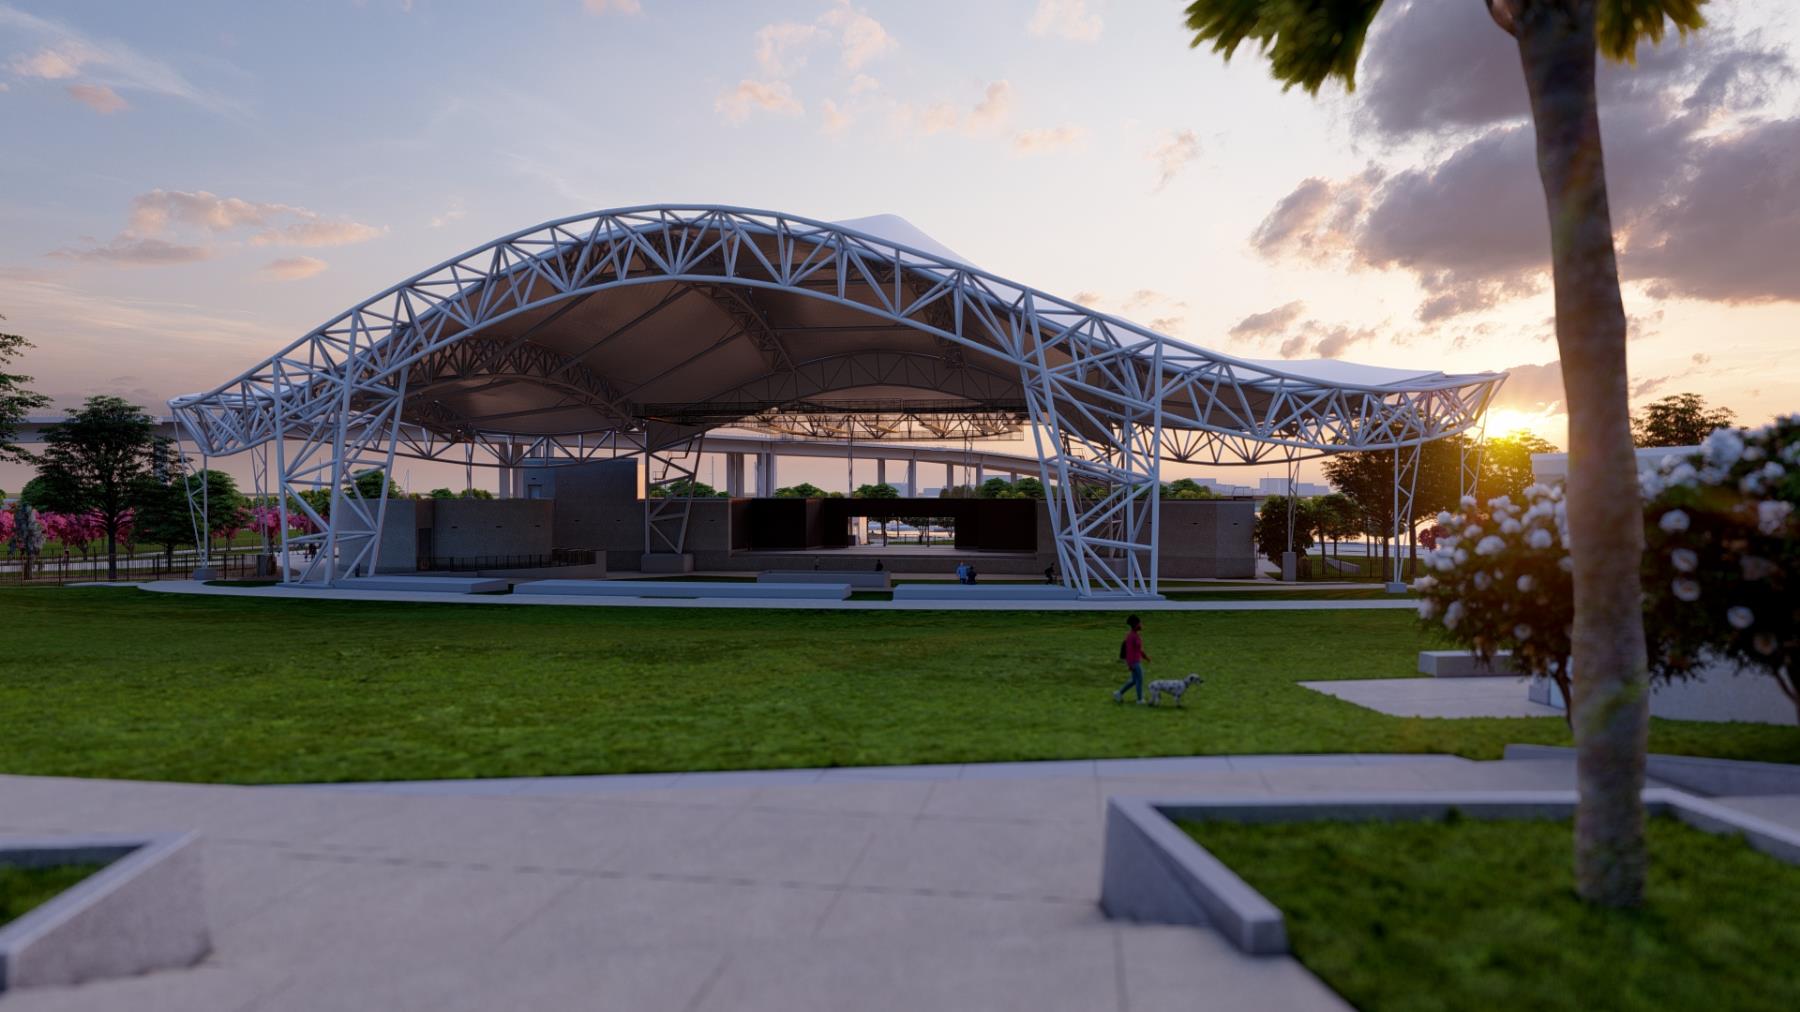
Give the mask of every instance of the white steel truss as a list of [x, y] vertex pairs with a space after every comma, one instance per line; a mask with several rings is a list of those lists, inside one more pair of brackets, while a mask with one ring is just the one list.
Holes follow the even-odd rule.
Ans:
[[[502, 459], [575, 460], [625, 450], [663, 461], [660, 482], [693, 477], [681, 465], [705, 429], [788, 409], [834, 389], [883, 383], [933, 390], [939, 399], [893, 411], [1023, 415], [1036, 441], [1063, 580], [1084, 594], [1153, 595], [1157, 587], [1159, 492], [1162, 462], [1231, 463], [1288, 462], [1342, 451], [1412, 448], [1474, 427], [1505, 375], [1414, 375], [1387, 383], [1343, 382], [1207, 351], [943, 256], [844, 226], [773, 212], [722, 206], [656, 205], [569, 217], [506, 236], [432, 268], [354, 306], [237, 378], [207, 393], [170, 400], [178, 424], [207, 456], [224, 455], [274, 443], [276, 501], [304, 513], [315, 532], [284, 538], [283, 557], [295, 546], [317, 545], [297, 579], [323, 581], [374, 569], [387, 496], [365, 499], [353, 492], [355, 476], [377, 468], [390, 475], [395, 454], [447, 460], [483, 447]], [[650, 380], [613, 377], [533, 346], [530, 332], [497, 339], [490, 330], [531, 313], [545, 325], [590, 297], [642, 285], [664, 285], [670, 292], [631, 326], [694, 294], [727, 329], [724, 336], [688, 357], [689, 362], [739, 339], [750, 342], [766, 367], [766, 378], [677, 405], [650, 400]], [[458, 412], [434, 395], [447, 376], [541, 386], [592, 421], [575, 431], [521, 433]], [[782, 329], [763, 301], [777, 292], [853, 309], [871, 328], [931, 336], [935, 353], [871, 350], [866, 341], [830, 356], [797, 357], [792, 341], [835, 328]], [[666, 502], [645, 536], [679, 552], [684, 542], [685, 510]], [[329, 511], [319, 511], [299, 493], [328, 491]], [[659, 424], [676, 435], [652, 436]]]

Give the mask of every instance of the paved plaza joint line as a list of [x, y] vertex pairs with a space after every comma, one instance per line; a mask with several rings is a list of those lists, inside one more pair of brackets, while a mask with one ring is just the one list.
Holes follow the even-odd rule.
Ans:
[[[203, 833], [205, 891], [216, 951], [197, 968], [69, 987], [25, 989], [0, 1001], [0, 1012], [67, 1010], [477, 1010], [569, 1007], [640, 1010], [897, 1009], [1344, 1009], [1341, 1000], [1290, 957], [1248, 958], [1211, 930], [1108, 921], [1098, 909], [1105, 803], [1116, 797], [1269, 798], [1336, 793], [1572, 789], [1573, 763], [1564, 756], [1487, 763], [1443, 756], [1218, 756], [1214, 757], [301, 787], [242, 787], [0, 776], [0, 833], [11, 835], [189, 830]], [[1762, 818], [1800, 825], [1800, 797], [1744, 799]]]

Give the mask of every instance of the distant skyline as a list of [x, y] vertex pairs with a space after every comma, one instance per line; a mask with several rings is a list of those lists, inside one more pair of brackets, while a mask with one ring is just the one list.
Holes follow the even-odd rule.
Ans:
[[[678, 200], [760, 207], [831, 220], [895, 213], [984, 268], [1198, 344], [1248, 358], [1323, 358], [1446, 371], [1511, 370], [1489, 432], [1526, 427], [1561, 445], [1566, 435], [1546, 273], [1548, 233], [1515, 51], [1473, 3], [1389, 2], [1378, 19], [1353, 95], [1283, 93], [1252, 53], [1231, 62], [1188, 49], [1178, 2], [1036, 0], [710, 4], [672, 0], [560, 0], [503, 6], [388, 0], [278, 4], [0, 2], [0, 325], [38, 344], [22, 366], [64, 408], [94, 393], [120, 394], [160, 413], [168, 396], [217, 386], [360, 299], [468, 248], [547, 219], [607, 207]], [[1800, 30], [1791, 11], [1711, 3], [1707, 30], [1602, 71], [1602, 115], [1630, 320], [1633, 405], [1691, 390], [1755, 423], [1800, 407], [1800, 368], [1791, 361], [1800, 322]], [[1273, 471], [1205, 469], [1222, 480], [1251, 485]], [[20, 470], [0, 467], [0, 487], [17, 489]]]

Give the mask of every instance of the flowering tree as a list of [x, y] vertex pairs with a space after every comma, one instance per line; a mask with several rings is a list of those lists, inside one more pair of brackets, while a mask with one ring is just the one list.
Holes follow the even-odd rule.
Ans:
[[1478, 509], [1474, 497], [1464, 497], [1459, 513], [1443, 512], [1436, 517], [1435, 544], [1423, 557], [1430, 572], [1412, 584], [1420, 595], [1419, 614], [1423, 621], [1440, 624], [1455, 640], [1467, 644], [1482, 660], [1490, 662], [1498, 651], [1510, 651], [1517, 670], [1552, 678], [1567, 699], [1572, 699], [1569, 664], [1572, 651], [1573, 591], [1566, 510], [1560, 488], [1532, 485], [1523, 491], [1523, 508], [1504, 495], [1488, 501], [1486, 511]]
[[12, 529], [9, 545], [22, 559], [22, 578], [29, 579], [34, 561], [42, 551], [46, 541], [46, 533], [36, 511], [32, 507], [21, 502], [14, 507]]
[[1800, 714], [1800, 586], [1800, 524], [1794, 514], [1800, 502], [1800, 416], [1786, 416], [1758, 430], [1717, 429], [1706, 438], [1700, 452], [1684, 459], [1665, 458], [1662, 468], [1639, 478], [1647, 501], [1645, 607], [1647, 627], [1656, 631], [1663, 647], [1651, 657], [1656, 675], [1686, 678], [1711, 655], [1774, 678]]

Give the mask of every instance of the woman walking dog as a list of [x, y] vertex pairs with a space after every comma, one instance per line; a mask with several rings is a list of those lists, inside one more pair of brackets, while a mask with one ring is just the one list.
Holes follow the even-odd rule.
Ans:
[[1144, 703], [1143, 663], [1151, 660], [1144, 649], [1141, 634], [1141, 619], [1134, 614], [1127, 618], [1128, 632], [1120, 648], [1120, 659], [1127, 665], [1130, 676], [1128, 681], [1112, 695], [1116, 703], [1122, 703], [1125, 691], [1136, 688], [1136, 703]]

